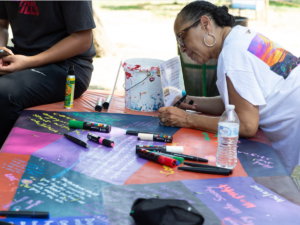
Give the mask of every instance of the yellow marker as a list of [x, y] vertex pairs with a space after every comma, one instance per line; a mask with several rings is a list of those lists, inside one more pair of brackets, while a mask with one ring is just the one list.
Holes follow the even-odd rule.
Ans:
[[152, 194], [154, 197], [159, 198], [159, 196], [154, 194]]
[[46, 178], [43, 178], [39, 181], [42, 181]]
[[71, 200], [71, 202], [74, 202], [80, 200], [80, 198], [78, 198], [74, 200]]
[[57, 160], [60, 162], [60, 159]]
[[34, 135], [31, 136], [39, 137], [40, 136]]
[[64, 107], [67, 109], [72, 109], [73, 107], [74, 94], [75, 86], [75, 78], [74, 65], [70, 65], [70, 67], [68, 71], [68, 74], [66, 82], [65, 96], [65, 100]]

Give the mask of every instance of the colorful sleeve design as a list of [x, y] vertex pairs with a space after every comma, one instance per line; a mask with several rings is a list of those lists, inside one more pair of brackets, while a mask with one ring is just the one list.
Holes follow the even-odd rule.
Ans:
[[277, 44], [260, 34], [257, 34], [253, 39], [250, 44], [248, 48], [249, 53], [250, 52], [266, 63], [270, 68], [273, 72], [281, 76], [285, 79], [288, 77], [292, 70], [300, 64], [300, 58], [298, 58], [293, 55], [289, 52], [282, 48]]

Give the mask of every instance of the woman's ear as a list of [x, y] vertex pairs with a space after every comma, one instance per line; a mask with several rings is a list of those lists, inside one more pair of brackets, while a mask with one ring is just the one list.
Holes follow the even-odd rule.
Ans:
[[207, 18], [209, 17], [205, 15], [203, 16], [202, 16], [200, 21], [201, 25], [201, 28], [205, 30], [206, 32], [211, 33], [211, 22], [209, 18]]

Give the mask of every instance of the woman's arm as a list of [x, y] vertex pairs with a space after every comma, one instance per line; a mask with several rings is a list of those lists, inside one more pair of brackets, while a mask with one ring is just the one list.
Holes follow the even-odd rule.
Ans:
[[[240, 122], [240, 128], [239, 133], [241, 137], [250, 138], [252, 138], [256, 133], [258, 129], [259, 123], [259, 107], [253, 105], [249, 102], [240, 96], [236, 91], [229, 77], [226, 76], [227, 85], [229, 98], [229, 103], [233, 105], [235, 105], [235, 111], [237, 114], [239, 118]], [[247, 90], [250, 91], [252, 90]]]
[[3, 61], [10, 64], [5, 66], [4, 65], [0, 66], [0, 73], [9, 73], [29, 68], [38, 67], [48, 64], [57, 62], [68, 59], [85, 51], [89, 49], [91, 45], [92, 41], [92, 30], [90, 29], [73, 33], [56, 44], [49, 49], [39, 54], [34, 56], [30, 56], [16, 55], [4, 57]]
[[[162, 122], [163, 119], [165, 126], [171, 126], [191, 128], [201, 130], [208, 131], [214, 133], [218, 133], [218, 122], [220, 117], [211, 117], [202, 115], [190, 114], [178, 108], [174, 107], [164, 107], [159, 109], [159, 117]], [[239, 118], [240, 122], [240, 129], [239, 133], [240, 137], [251, 138], [256, 134], [258, 128], [259, 120], [259, 111], [258, 106], [254, 106], [246, 100], [241, 97], [236, 91], [230, 79], [227, 76], [227, 83], [229, 99], [230, 104], [235, 105], [235, 110]]]
[[[201, 112], [205, 114], [216, 115], [220, 115], [224, 112], [225, 108], [223, 101], [221, 97], [222, 96], [210, 97], [201, 97], [189, 96], [185, 99], [187, 103], [182, 103], [180, 104], [180, 108], [194, 110], [198, 112]], [[191, 105], [187, 104], [190, 100], [192, 100], [194, 101], [194, 105]], [[177, 102], [179, 99], [180, 98], [174, 100]]]

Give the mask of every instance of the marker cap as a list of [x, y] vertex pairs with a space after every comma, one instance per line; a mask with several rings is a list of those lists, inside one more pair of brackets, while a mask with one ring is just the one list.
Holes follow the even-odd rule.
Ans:
[[177, 162], [178, 160], [180, 164], [183, 164], [184, 162], [184, 158], [173, 156], [173, 158], [177, 160]]
[[158, 160], [160, 164], [168, 166], [172, 168], [174, 168], [177, 164], [177, 160], [175, 159], [163, 156], [160, 156]]
[[166, 151], [174, 153], [178, 153], [181, 154], [183, 153], [183, 146], [166, 146]]
[[138, 136], [139, 139], [149, 141], [153, 141], [153, 136], [155, 135], [151, 134], [139, 133]]
[[74, 128], [83, 129], [83, 126], [84, 122], [82, 121], [70, 120], [69, 123], [69, 127]]

